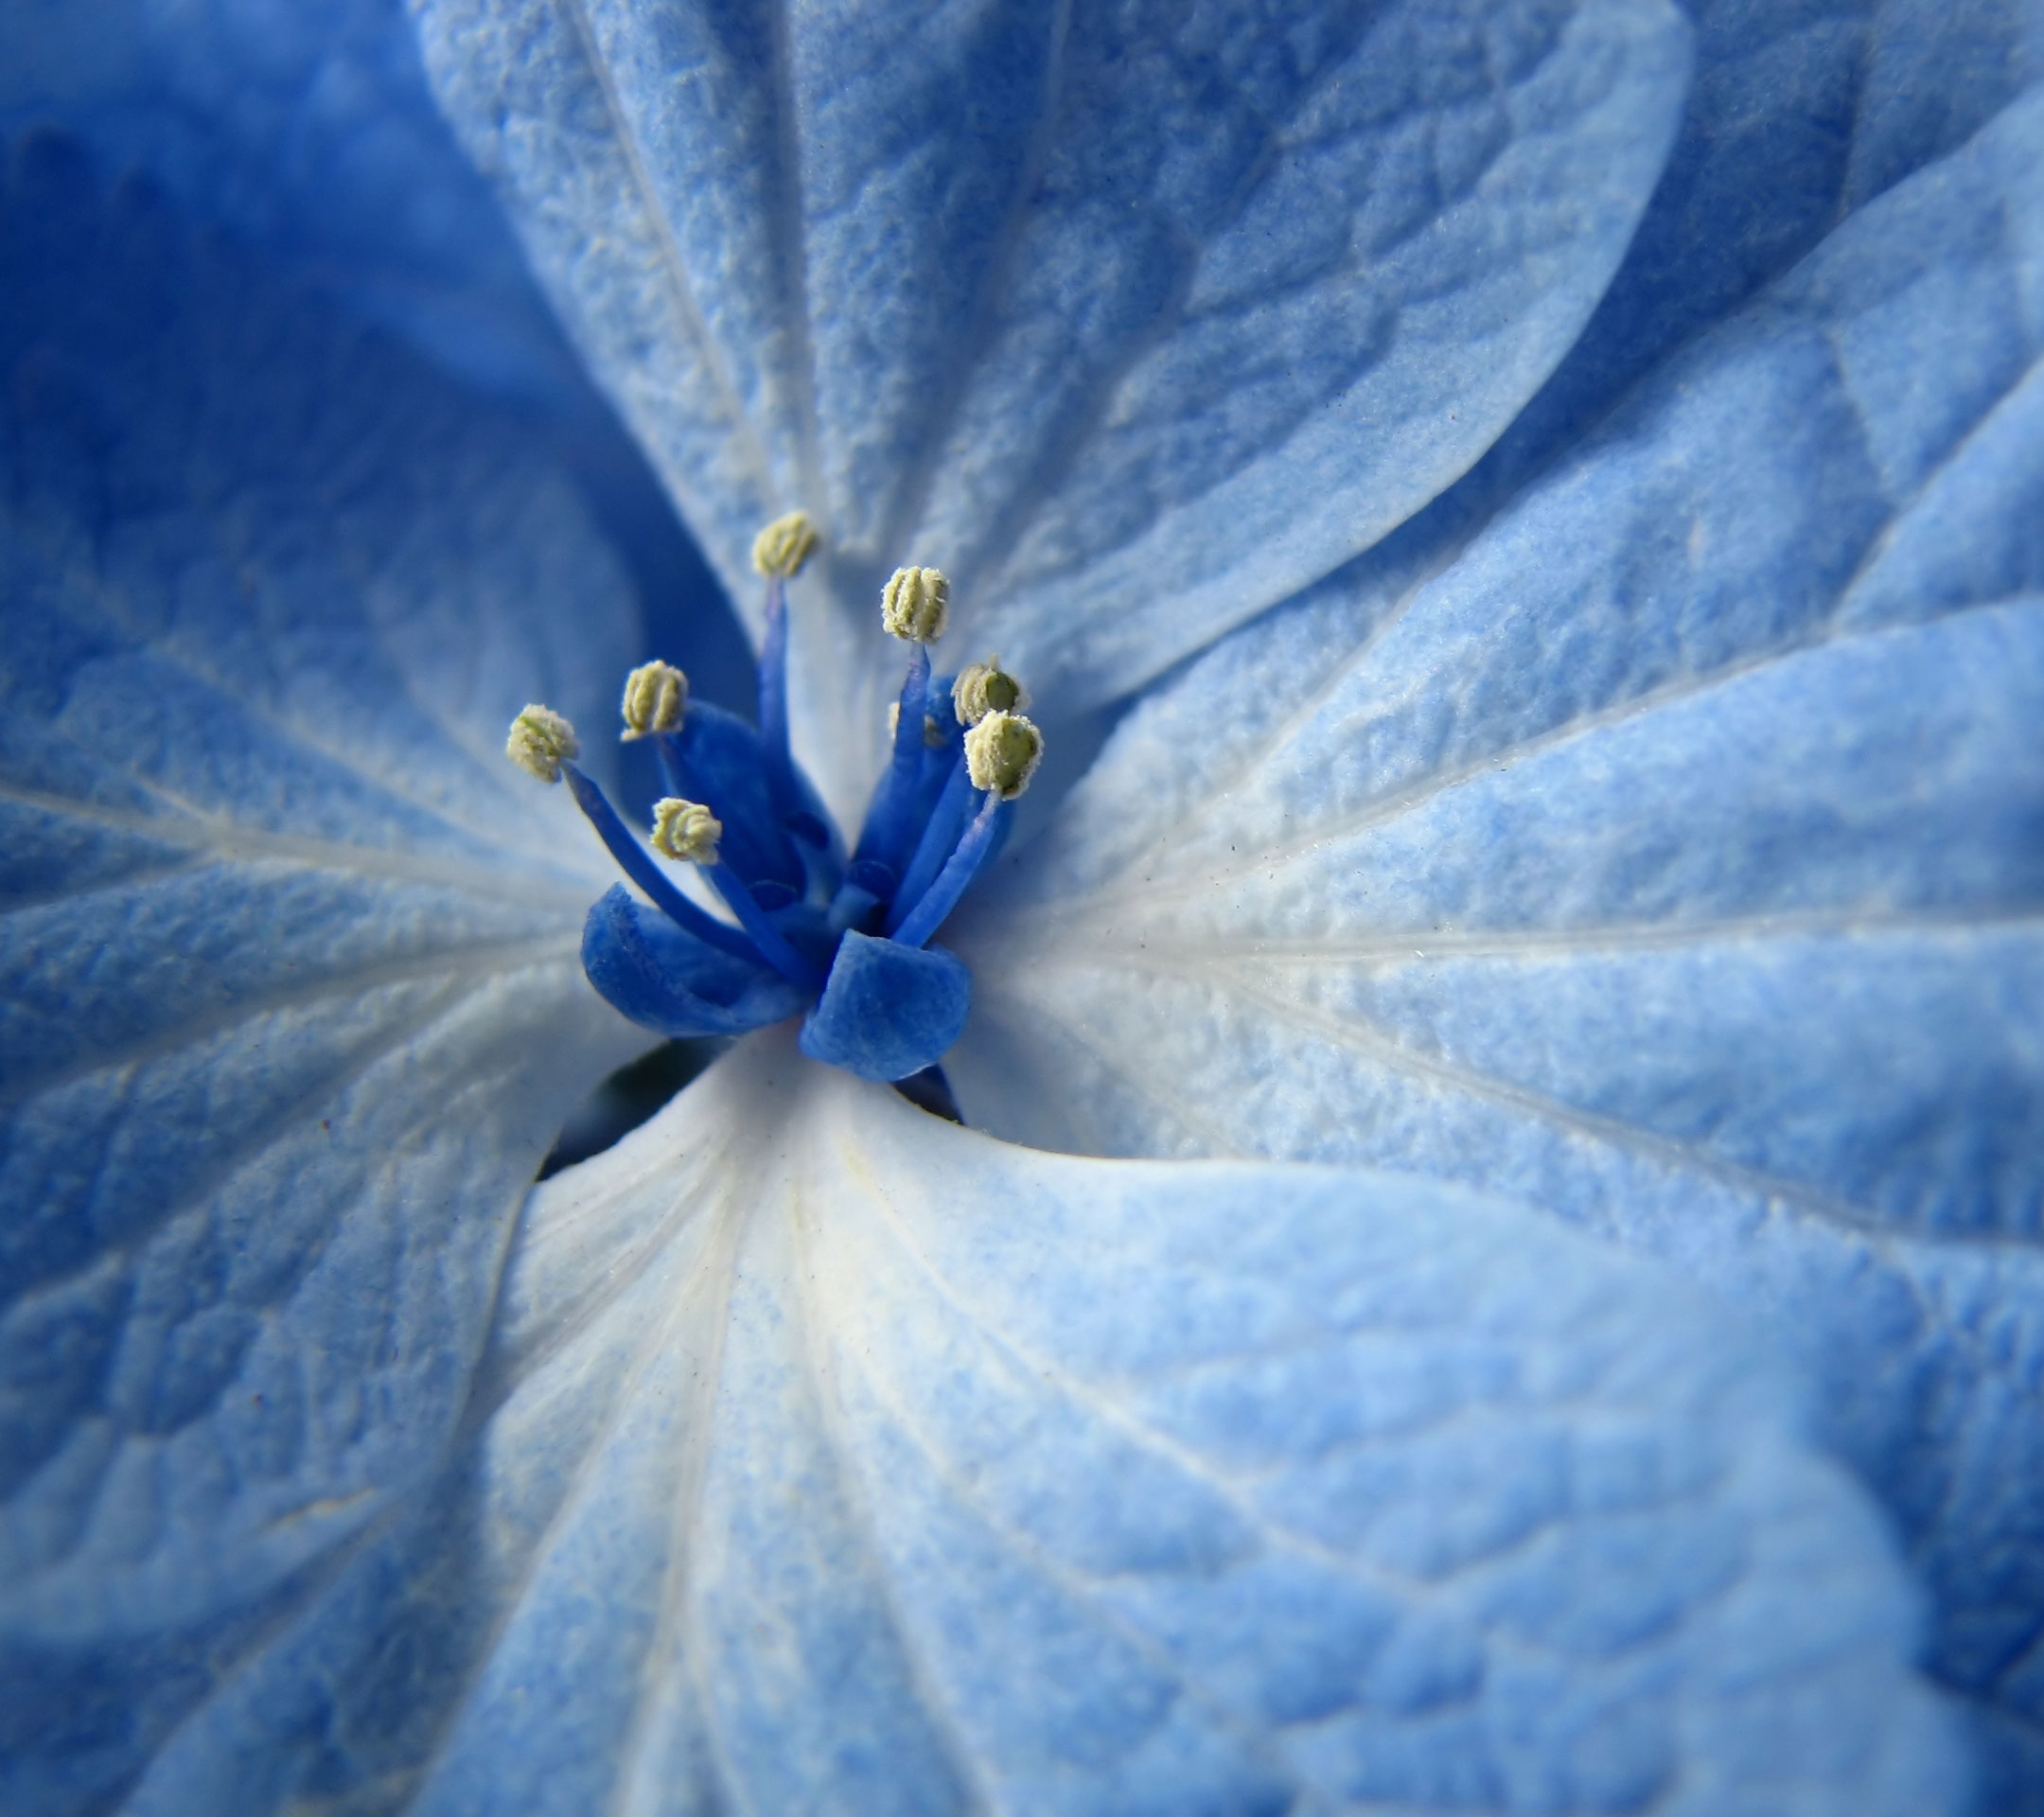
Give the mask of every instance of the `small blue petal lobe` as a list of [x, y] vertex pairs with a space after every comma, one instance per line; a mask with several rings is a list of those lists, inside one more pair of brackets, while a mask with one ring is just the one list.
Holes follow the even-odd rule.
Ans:
[[936, 1062], [961, 1033], [970, 1003], [970, 974], [961, 961], [941, 948], [917, 949], [851, 931], [844, 936], [823, 994], [803, 1023], [800, 1045], [805, 1054], [875, 1082], [893, 1082]]
[[806, 994], [773, 971], [713, 949], [629, 894], [622, 886], [613, 886], [590, 910], [583, 934], [582, 956], [587, 977], [607, 1001], [633, 1022], [672, 1038], [740, 1033], [787, 1018], [802, 1008]]

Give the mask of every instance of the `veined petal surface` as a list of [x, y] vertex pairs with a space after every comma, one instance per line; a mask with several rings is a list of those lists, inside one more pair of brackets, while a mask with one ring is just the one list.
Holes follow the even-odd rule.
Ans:
[[826, 555], [797, 598], [797, 722], [819, 774], [870, 776], [890, 678], [872, 626], [877, 586], [898, 561], [939, 564], [953, 578], [957, 639], [999, 649], [1061, 713], [1118, 696], [1385, 534], [1469, 467], [1565, 352], [1617, 262], [1671, 141], [1687, 68], [1687, 26], [1662, 0], [1386, 0], [1375, 5], [1097, 9], [992, 0], [914, 9], [865, 0], [794, 9], [740, 0], [414, 0], [429, 64], [454, 125], [501, 190], [573, 334], [654, 458], [735, 597], [751, 604], [746, 552], [760, 523], [799, 504], [824, 529]]
[[1888, 1500], [1937, 1599], [1936, 1668], [2007, 1714], [2018, 1753], [2044, 1714], [2044, 97], [2033, 92], [1957, 151], [1860, 212], [1797, 270], [1654, 374], [1608, 424], [1437, 573], [1366, 565], [1224, 644], [1131, 716], [1049, 836], [1013, 858], [1002, 898], [954, 929], [976, 975], [976, 1021], [947, 1065], [969, 1118], [1021, 1139], [1106, 1153], [1281, 1155], [1416, 1167], [1523, 1196], [1683, 1263], [1776, 1315], [1824, 1387], [1824, 1430]]
[[313, 1798], [427, 1812], [1417, 1810], [1937, 1812], [1964, 1808], [1943, 1711], [1904, 1666], [1913, 1622], [1883, 1534], [1841, 1472], [1806, 1450], [1781, 1380], [1669, 1271], [1585, 1241], [1538, 1215], [1420, 1179], [1319, 1169], [1089, 1162], [1005, 1146], [797, 1055], [784, 1031], [751, 1037], [640, 1132], [536, 1190], [520, 1230], [466, 1449], [180, 1730], [129, 1802], [133, 1813], [289, 1810]]
[[378, 337], [284, 292], [185, 229], [150, 190], [101, 195], [69, 143], [42, 135], [10, 149], [0, 199], [0, 1772], [12, 1809], [96, 1805], [120, 1785], [291, 1574], [312, 1568], [442, 1455], [467, 1392], [515, 1209], [570, 1104], [638, 1039], [589, 991], [576, 958], [580, 923], [605, 870], [573, 814], [502, 760], [503, 724], [535, 693], [606, 724], [634, 626], [626, 589], [566, 487], [508, 421], [471, 403]]
[[1927, 164], [1950, 152], [2044, 74], [2044, 10], [2025, 0], [1958, 0], [1930, 9], [1909, 0], [1693, 0], [1696, 70], [1677, 143], [1621, 267], [1571, 354], [1475, 472], [1472, 493], [1491, 494], [1590, 428], [1627, 386], [1690, 335], [1724, 318], [1814, 248], [1841, 221]]

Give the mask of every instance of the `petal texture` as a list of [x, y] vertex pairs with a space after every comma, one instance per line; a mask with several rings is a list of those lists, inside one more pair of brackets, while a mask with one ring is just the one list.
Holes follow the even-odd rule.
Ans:
[[586, 986], [575, 956], [582, 913], [603, 878], [587, 834], [501, 758], [503, 722], [530, 697], [604, 713], [633, 626], [625, 587], [564, 485], [503, 418], [480, 411], [387, 345], [286, 294], [189, 234], [145, 190], [102, 198], [69, 145], [44, 136], [15, 148], [0, 183], [0, 1755], [26, 1808], [53, 1810], [102, 1796], [194, 1692], [198, 1662], [262, 1614], [274, 1584], [321, 1559], [441, 1455], [468, 1388], [513, 1212], [569, 1105], [633, 1039]]
[[1956, 147], [2044, 75], [2044, 13], [2025, 0], [1964, 0], [1930, 10], [1910, 0], [1697, 0], [1696, 73], [1678, 142], [1625, 260], [1575, 349], [1476, 472], [1471, 492], [1489, 495], [1595, 423], [1625, 387], [1685, 339], [1729, 315], [1809, 252], [1846, 216]]
[[799, 503], [826, 529], [822, 582], [797, 588], [800, 719], [819, 773], [871, 775], [888, 687], [872, 625], [877, 585], [898, 561], [936, 562], [954, 579], [960, 635], [1025, 665], [1039, 698], [1068, 712], [1118, 695], [1384, 534], [1475, 459], [1567, 348], [1616, 263], [1668, 148], [1687, 65], [1687, 30], [1658, 0], [1113, 9], [983, 2], [915, 10], [862, 0], [800, 9], [695, 0], [414, 0], [429, 65], [459, 132], [494, 178], [590, 365], [639, 432], [736, 597], [754, 591], [744, 556], [759, 524]]
[[1025, 1139], [1106, 1152], [1277, 1154], [1415, 1166], [1531, 1197], [1595, 1227], [1668, 1253], [1783, 1318], [1826, 1389], [1826, 1430], [1889, 1500], [1939, 1598], [1938, 1669], [2030, 1723], [2044, 1714], [2036, 1639], [2044, 1614], [2044, 1413], [2037, 1397], [2044, 1140], [2044, 98], [2034, 97], [1858, 217], [1754, 305], [1679, 358], [1439, 573], [1350, 575], [1224, 646], [1133, 717], [1000, 908], [956, 929], [976, 976], [976, 1022], [947, 1065], [969, 1118]]
[[291, 1808], [314, 1791], [424, 1811], [1270, 1811], [1340, 1808], [1903, 1812], [1958, 1809], [1959, 1782], [1941, 1711], [1901, 1666], [1912, 1623], [1883, 1537], [1841, 1475], [1802, 1448], [1778, 1380], [1667, 1272], [1585, 1242], [1538, 1216], [1412, 1178], [1294, 1168], [1096, 1163], [1006, 1147], [798, 1056], [780, 1033], [754, 1037], [615, 1151], [537, 1190], [513, 1256], [469, 1446], [432, 1492], [363, 1549], [173, 1738], [131, 1802], [135, 1812]]

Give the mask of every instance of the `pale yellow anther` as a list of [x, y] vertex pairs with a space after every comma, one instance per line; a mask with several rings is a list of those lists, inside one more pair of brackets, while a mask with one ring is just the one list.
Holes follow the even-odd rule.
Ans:
[[674, 860], [712, 866], [718, 861], [718, 844], [724, 827], [707, 806], [677, 798], [664, 798], [655, 803], [652, 840], [655, 849]]
[[673, 733], [679, 730], [684, 720], [689, 690], [686, 673], [660, 660], [632, 669], [626, 681], [622, 702], [622, 713], [626, 728], [620, 738], [628, 742], [654, 733]]
[[758, 533], [752, 548], [752, 562], [757, 572], [770, 578], [788, 578], [796, 575], [819, 544], [819, 537], [806, 514], [797, 509], [772, 521]]
[[1031, 702], [1029, 691], [1013, 677], [1000, 668], [998, 656], [990, 656], [986, 662], [970, 664], [956, 677], [952, 691], [955, 711], [961, 725], [975, 726], [991, 712], [1020, 712]]
[[948, 606], [948, 581], [941, 572], [932, 568], [904, 568], [896, 571], [883, 589], [883, 624], [889, 634], [907, 641], [927, 644], [937, 641], [944, 633]]
[[561, 764], [579, 755], [579, 745], [573, 727], [566, 717], [538, 703], [528, 704], [511, 723], [505, 746], [505, 754], [517, 766], [542, 783], [556, 784], [561, 780]]
[[969, 778], [975, 788], [997, 793], [1003, 801], [1013, 801], [1027, 788], [1040, 762], [1045, 744], [1041, 733], [1031, 721], [1019, 714], [992, 710], [964, 734], [964, 748]]

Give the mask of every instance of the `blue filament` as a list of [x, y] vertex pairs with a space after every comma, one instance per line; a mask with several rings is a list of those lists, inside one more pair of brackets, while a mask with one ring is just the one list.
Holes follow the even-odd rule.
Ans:
[[903, 945], [920, 948], [933, 936], [994, 851], [1004, 829], [1003, 818], [1009, 807], [993, 792], [987, 792], [981, 807], [933, 884], [890, 937]]
[[731, 955], [757, 961], [760, 954], [745, 934], [719, 922], [684, 897], [626, 826], [599, 787], [573, 763], [560, 766], [577, 804], [626, 873], [673, 923], [703, 944]]

